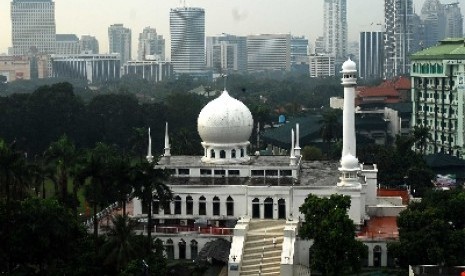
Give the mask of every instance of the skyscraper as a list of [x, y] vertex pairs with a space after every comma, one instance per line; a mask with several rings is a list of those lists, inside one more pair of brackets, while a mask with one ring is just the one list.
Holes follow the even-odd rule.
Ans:
[[162, 35], [158, 35], [155, 28], [145, 27], [142, 33], [139, 34], [138, 55], [138, 60], [146, 60], [146, 56], [151, 56], [150, 60], [154, 58], [157, 60], [165, 60], [165, 40]]
[[205, 73], [206, 60], [205, 53], [205, 12], [203, 8], [187, 7], [181, 7], [177, 8], [171, 9], [170, 14], [171, 54], [171, 61], [173, 65], [174, 72], [177, 74], [190, 74], [192, 75]]
[[374, 31], [369, 31], [365, 32], [361, 32], [360, 35], [359, 49], [360, 77], [365, 79], [376, 78], [382, 78], [383, 74], [384, 62], [384, 32]]
[[55, 54], [62, 55], [70, 55], [79, 54], [80, 52], [79, 38], [74, 34], [57, 34], [56, 37], [56, 45]]
[[119, 53], [121, 58], [121, 64], [123, 64], [129, 60], [131, 60], [131, 31], [129, 28], [125, 28], [122, 24], [115, 24], [108, 27], [109, 43], [109, 49], [110, 53]]
[[445, 37], [460, 38], [464, 36], [463, 23], [463, 17], [458, 2], [454, 3], [444, 5], [445, 21], [446, 21], [445, 26]]
[[56, 37], [55, 12], [55, 6], [53, 0], [12, 0], [11, 5], [12, 35], [12, 46], [10, 55], [24, 55], [30, 53], [54, 53], [55, 49]]
[[385, 78], [391, 78], [398, 75], [409, 73], [409, 65], [408, 56], [413, 47], [413, 22], [414, 18], [413, 7], [413, 0], [385, 0], [385, 67], [384, 74]]
[[326, 53], [336, 56], [337, 59], [341, 60], [345, 60], [347, 57], [347, 9], [346, 0], [324, 0], [324, 30], [323, 34], [324, 38], [324, 48]]
[[207, 55], [206, 59], [208, 68], [213, 68], [214, 73], [243, 72], [247, 70], [247, 37], [227, 34], [220, 34], [222, 35], [207, 37], [206, 42], [206, 51]]
[[248, 72], [270, 70], [277, 70], [290, 71], [290, 48], [291, 34], [261, 34], [259, 35], [248, 35], [247, 40], [248, 66]]
[[426, 0], [423, 5], [421, 11], [420, 17], [423, 22], [424, 31], [423, 36], [421, 43], [423, 48], [426, 48], [434, 45], [445, 37], [445, 17], [443, 5], [437, 0]]

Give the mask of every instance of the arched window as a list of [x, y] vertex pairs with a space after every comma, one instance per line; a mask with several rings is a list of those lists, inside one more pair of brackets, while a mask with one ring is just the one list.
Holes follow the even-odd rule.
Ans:
[[179, 259], [186, 259], [186, 241], [185, 243], [184, 239], [181, 239], [178, 244], [179, 255]]
[[202, 195], [199, 199], [199, 215], [206, 215], [206, 198], [203, 196]]
[[186, 199], [186, 214], [189, 215], [193, 215], [193, 198], [191, 196], [187, 196]]
[[167, 259], [174, 259], [174, 245], [172, 240], [170, 239], [168, 239], [165, 244], [165, 249], [167, 257]]
[[227, 216], [234, 216], [234, 201], [231, 196], [228, 196], [228, 198], [226, 200]]
[[155, 214], [159, 214], [159, 208], [160, 210], [159, 201], [158, 199], [155, 200], [153, 200], [152, 207], [152, 213]]
[[197, 258], [198, 254], [198, 242], [196, 240], [192, 240], [190, 244], [191, 255], [191, 259], [193, 260]]
[[215, 216], [219, 216], [220, 214], [220, 200], [216, 195], [213, 199], [213, 215]]
[[220, 157], [221, 159], [225, 159], [226, 158], [226, 154], [225, 150], [221, 150], [220, 153]]
[[282, 198], [278, 200], [278, 219], [286, 219], [286, 210], [285, 199], [282, 199]]
[[241, 157], [244, 157], [244, 153], [245, 155], [244, 150], [244, 149], [239, 150], [241, 151]]
[[231, 158], [236, 158], [236, 151], [237, 150], [233, 149], [231, 151]]
[[171, 203], [170, 201], [166, 201], [164, 205], [163, 204], [164, 214], [171, 214]]
[[258, 198], [254, 198], [252, 201], [252, 218], [260, 218], [260, 202]]
[[215, 158], [215, 153], [214, 149], [211, 149], [210, 153], [210, 157], [213, 158]]
[[381, 246], [377, 245], [373, 248], [373, 266], [378, 267], [380, 267], [381, 266], [382, 250]]
[[179, 195], [174, 198], [174, 214], [181, 214], [181, 198]]

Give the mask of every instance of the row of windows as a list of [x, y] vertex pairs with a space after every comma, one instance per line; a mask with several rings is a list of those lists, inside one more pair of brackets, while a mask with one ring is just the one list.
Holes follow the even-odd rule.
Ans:
[[[207, 202], [205, 196], [200, 196], [198, 203], [198, 215], [207, 215]], [[192, 196], [186, 196], [185, 203], [185, 215], [194, 215], [193, 210], [194, 204]], [[219, 216], [221, 213], [221, 206], [219, 197], [215, 196], [212, 201], [212, 212], [214, 216]], [[226, 216], [234, 216], [234, 202], [233, 197], [229, 196], [226, 200]], [[174, 214], [180, 215], [182, 212], [182, 199], [180, 196], [176, 196], [173, 201], [174, 203]], [[159, 214], [160, 209], [159, 200], [154, 200], [152, 209], [154, 214]], [[163, 208], [165, 214], [171, 214], [171, 203], [167, 202]]]
[[[292, 170], [265, 170], [251, 170], [251, 176], [256, 177], [275, 177], [279, 176], [284, 177], [292, 177]], [[226, 170], [222, 169], [200, 169], [200, 175], [205, 176], [209, 176], [213, 175], [218, 176], [226, 176]], [[190, 176], [190, 169], [185, 169], [181, 168], [177, 169], [178, 175], [186, 176]], [[227, 170], [229, 176], [240, 176], [240, 171], [238, 170]], [[176, 170], [174, 169], [170, 170], [170, 174], [176, 174]]]
[[432, 64], [428, 63], [424, 64], [420, 64], [414, 63], [412, 66], [412, 71], [413, 73], [430, 74], [442, 74], [444, 70], [443, 65], [436, 63]]

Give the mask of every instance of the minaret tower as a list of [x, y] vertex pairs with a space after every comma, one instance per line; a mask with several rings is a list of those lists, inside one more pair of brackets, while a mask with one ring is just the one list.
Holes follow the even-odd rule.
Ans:
[[341, 173], [340, 181], [337, 185], [340, 187], [352, 187], [360, 185], [357, 174], [360, 170], [360, 165], [358, 160], [356, 157], [356, 148], [355, 125], [355, 89], [357, 77], [356, 63], [349, 59], [342, 65], [342, 84], [344, 87], [344, 96], [343, 119], [343, 146], [341, 160], [341, 165], [339, 169]]

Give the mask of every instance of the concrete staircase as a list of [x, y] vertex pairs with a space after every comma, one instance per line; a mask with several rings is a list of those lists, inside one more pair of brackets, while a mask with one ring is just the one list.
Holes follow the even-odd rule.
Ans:
[[[249, 229], [247, 232], [247, 236], [244, 248], [240, 275], [253, 275], [258, 276], [273, 275], [280, 276], [281, 256], [283, 237], [283, 232], [286, 221], [284, 220], [250, 220]], [[273, 239], [275, 239], [275, 244], [273, 244]]]

